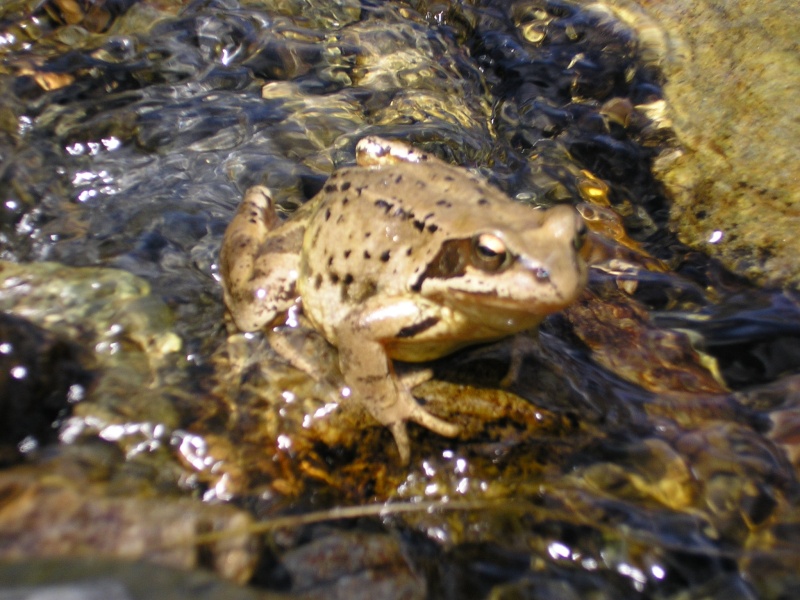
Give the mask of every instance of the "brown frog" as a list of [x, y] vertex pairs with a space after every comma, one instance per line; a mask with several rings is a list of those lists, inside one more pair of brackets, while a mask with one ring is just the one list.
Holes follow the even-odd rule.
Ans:
[[333, 172], [322, 191], [284, 223], [278, 218], [269, 190], [260, 186], [248, 190], [224, 237], [220, 260], [226, 306], [238, 329], [251, 332], [278, 322], [300, 304], [307, 319], [339, 352], [340, 367], [350, 396], [393, 433], [403, 462], [407, 462], [411, 451], [405, 423], [411, 420], [443, 436], [454, 436], [459, 428], [430, 414], [413, 397], [410, 383], [395, 374], [394, 360], [416, 363], [436, 359], [465, 346], [499, 339], [536, 326], [546, 316], [575, 301], [586, 283], [587, 267], [578, 253], [586, 235], [583, 221], [572, 207], [562, 205], [543, 211], [517, 203], [476, 175], [399, 142], [367, 136], [356, 147], [357, 165]]

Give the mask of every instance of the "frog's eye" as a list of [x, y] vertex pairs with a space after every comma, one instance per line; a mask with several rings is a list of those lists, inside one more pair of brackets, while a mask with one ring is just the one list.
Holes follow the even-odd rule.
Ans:
[[585, 244], [587, 237], [588, 233], [586, 223], [582, 217], [578, 216], [578, 222], [577, 220], [575, 235], [573, 241], [573, 245], [576, 251], [580, 251]]
[[497, 272], [509, 265], [511, 256], [504, 243], [498, 236], [487, 233], [477, 235], [473, 239], [473, 254], [475, 266], [486, 272]]

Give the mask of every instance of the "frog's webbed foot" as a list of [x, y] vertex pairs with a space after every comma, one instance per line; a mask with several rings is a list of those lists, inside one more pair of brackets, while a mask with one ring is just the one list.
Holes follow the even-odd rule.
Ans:
[[421, 306], [418, 300], [405, 298], [397, 299], [374, 296], [353, 312], [337, 331], [341, 371], [352, 392], [353, 397], [380, 423], [392, 431], [403, 463], [407, 463], [410, 456], [410, 444], [405, 423], [412, 421], [442, 436], [453, 437], [459, 433], [458, 426], [434, 416], [421, 406], [411, 392], [412, 388], [430, 378], [433, 372], [429, 369], [407, 369], [401, 364], [398, 371], [388, 355], [382, 340], [396, 339], [399, 331], [421, 321]]
[[402, 464], [408, 464], [410, 457], [410, 443], [407, 431], [407, 422], [412, 421], [439, 435], [446, 437], [455, 437], [460, 431], [459, 426], [448, 422], [433, 415], [423, 408], [408, 391], [399, 392], [396, 404], [392, 407], [391, 412], [393, 419], [384, 421], [379, 413], [374, 416], [387, 425], [394, 437]]

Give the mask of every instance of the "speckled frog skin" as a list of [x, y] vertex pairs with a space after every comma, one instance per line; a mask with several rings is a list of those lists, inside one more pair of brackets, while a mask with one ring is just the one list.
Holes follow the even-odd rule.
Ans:
[[541, 211], [515, 202], [479, 177], [398, 142], [369, 137], [357, 143], [357, 166], [334, 171], [323, 190], [285, 222], [279, 221], [268, 189], [259, 186], [248, 190], [224, 237], [220, 261], [226, 306], [238, 329], [251, 332], [279, 322], [300, 301], [305, 317], [339, 352], [341, 370], [353, 401], [359, 402], [381, 423], [392, 429], [402, 460], [407, 463], [411, 451], [405, 423], [411, 420], [443, 436], [455, 436], [459, 428], [428, 413], [414, 398], [408, 385], [395, 372], [393, 361], [422, 362], [440, 357], [468, 345], [499, 339], [536, 326], [544, 317], [573, 303], [585, 285], [587, 269], [579, 254], [586, 230], [575, 210], [565, 205]]

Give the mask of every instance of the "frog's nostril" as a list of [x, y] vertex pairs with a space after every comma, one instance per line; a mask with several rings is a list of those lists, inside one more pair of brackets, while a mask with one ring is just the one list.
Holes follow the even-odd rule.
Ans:
[[534, 273], [537, 280], [541, 282], [545, 282], [550, 280], [550, 273], [548, 269], [541, 267], [535, 269]]

